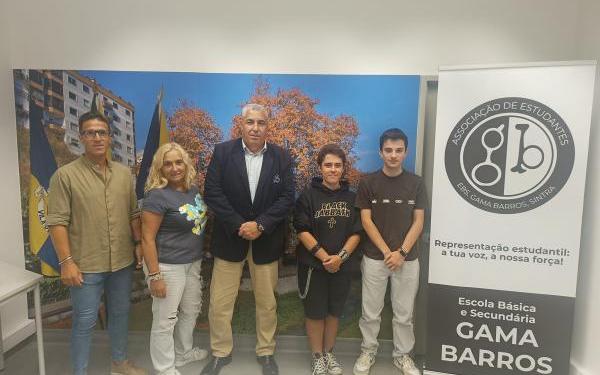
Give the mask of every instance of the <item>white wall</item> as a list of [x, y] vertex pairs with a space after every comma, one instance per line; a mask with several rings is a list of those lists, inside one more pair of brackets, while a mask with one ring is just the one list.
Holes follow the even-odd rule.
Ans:
[[[3, 55], [0, 66], [0, 166], [12, 176], [16, 171], [14, 115], [9, 72], [5, 66], [52, 68], [226, 72], [380, 73], [436, 74], [438, 65], [532, 61], [569, 60], [587, 57], [599, 58], [598, 43], [599, 25], [597, 0], [431, 0], [325, 1], [309, 0], [294, 2], [267, 0], [241, 2], [232, 0], [212, 1], [184, 0], [175, 2], [140, 0], [70, 1], [7, 0], [2, 2], [3, 25], [9, 30], [0, 32], [0, 45]], [[599, 316], [598, 289], [599, 257], [590, 250], [600, 247], [598, 235], [598, 173], [594, 165], [590, 163], [590, 175], [586, 193], [588, 201], [585, 213], [580, 295], [578, 306], [574, 339], [574, 359], [581, 365], [582, 374], [600, 374], [600, 357], [591, 353], [598, 346], [592, 339], [599, 337], [597, 322], [592, 318]], [[21, 262], [22, 240], [19, 234], [18, 179], [0, 185], [0, 207], [11, 213], [0, 216], [0, 236], [5, 244], [1, 257]], [[595, 129], [592, 130], [591, 160], [598, 160], [598, 153], [593, 146], [598, 143], [598, 100], [596, 100]], [[7, 47], [6, 37], [10, 32], [11, 49]], [[586, 34], [585, 42], [579, 45], [578, 38]], [[588, 326], [596, 327], [592, 333], [587, 334]]]
[[[0, 235], [2, 246], [0, 250], [0, 260], [24, 268], [23, 243], [17, 153], [14, 100], [10, 67], [10, 29], [8, 25], [8, 16], [5, 4], [0, 2], [0, 99], [0, 160], [0, 169], [5, 177], [0, 185], [0, 205], [3, 213], [0, 218]], [[32, 332], [33, 326], [27, 317], [26, 296], [19, 296], [14, 298], [0, 309], [0, 313], [2, 324], [2, 333], [5, 349], [10, 348]]]
[[18, 31], [19, 40], [13, 49], [12, 62], [19, 66], [37, 66], [60, 68], [97, 68], [145, 70], [235, 72], [357, 72], [436, 73], [438, 64], [452, 64], [559, 59], [573, 58], [576, 48], [574, 41], [577, 10], [569, 0], [431, 0], [425, 1], [403, 0], [352, 1], [344, 0], [310, 0], [293, 2], [276, 0], [238, 1], [233, 0], [207, 1], [106, 0], [101, 2], [61, 0], [50, 1], [6, 0], [9, 4], [12, 30]]
[[[600, 65], [597, 69], [595, 95], [588, 161], [588, 171], [585, 195], [585, 205], [583, 219], [584, 226], [582, 232], [580, 267], [573, 335], [572, 360], [572, 375], [595, 375], [600, 373], [600, 320], [600, 255], [597, 251], [600, 247], [600, 171], [597, 164], [600, 159], [600, 151], [598, 147], [600, 143]], [[600, 61], [600, 3], [596, 0], [583, 0], [580, 4], [580, 59], [592, 59]]]

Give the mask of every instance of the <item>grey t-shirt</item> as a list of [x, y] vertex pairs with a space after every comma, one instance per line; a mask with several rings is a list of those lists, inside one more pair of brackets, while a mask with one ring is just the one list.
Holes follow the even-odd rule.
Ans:
[[[408, 231], [412, 224], [413, 210], [426, 208], [427, 201], [426, 194], [421, 177], [404, 170], [400, 175], [393, 177], [385, 175], [381, 169], [362, 178], [359, 183], [357, 197], [355, 204], [359, 209], [371, 209], [371, 217], [383, 239], [393, 252], [401, 246]], [[364, 255], [372, 259], [382, 260], [383, 256], [381, 252], [365, 233], [366, 240], [363, 245]], [[418, 258], [418, 248], [413, 248], [408, 254], [406, 260], [413, 260]]]
[[187, 192], [176, 191], [168, 187], [151, 190], [147, 192], [143, 202], [142, 210], [161, 214], [163, 218], [156, 236], [156, 245], [158, 253], [159, 263], [180, 264], [190, 263], [201, 258], [202, 254], [203, 233], [206, 222], [206, 206], [203, 201], [196, 186], [192, 186]]

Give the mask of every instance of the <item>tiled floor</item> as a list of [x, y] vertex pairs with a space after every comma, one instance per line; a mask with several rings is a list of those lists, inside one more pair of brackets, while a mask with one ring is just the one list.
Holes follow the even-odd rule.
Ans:
[[[305, 337], [278, 336], [276, 358], [282, 375], [310, 374], [310, 355]], [[46, 365], [47, 375], [55, 375], [70, 374], [69, 339], [69, 330], [45, 330], [44, 335]], [[233, 362], [221, 371], [221, 375], [261, 375], [261, 366], [256, 362], [254, 352], [255, 338], [251, 336], [235, 336]], [[7, 353], [5, 357], [5, 369], [0, 375], [33, 375], [38, 373], [36, 342], [34, 336]], [[105, 375], [109, 373], [110, 353], [108, 336], [105, 331], [95, 332], [88, 375]], [[149, 332], [131, 332], [129, 336], [129, 348], [130, 358], [140, 365], [151, 368], [151, 363], [148, 350]], [[339, 339], [336, 348], [336, 352], [344, 367], [344, 374], [352, 374], [353, 364], [360, 350], [360, 341], [355, 339]], [[394, 375], [399, 373], [391, 363], [391, 352], [392, 346], [389, 341], [383, 341], [379, 349], [380, 354], [371, 372], [372, 375]], [[184, 375], [199, 374], [206, 361], [189, 364], [179, 370]], [[201, 334], [196, 337], [198, 345], [205, 348], [209, 346], [206, 334]]]

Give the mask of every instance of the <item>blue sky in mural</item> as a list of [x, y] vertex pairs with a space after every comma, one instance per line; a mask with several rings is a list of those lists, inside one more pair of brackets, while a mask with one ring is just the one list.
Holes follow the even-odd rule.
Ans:
[[280, 89], [298, 88], [311, 97], [318, 100], [317, 110], [333, 117], [342, 114], [351, 115], [357, 120], [360, 132], [354, 149], [359, 159], [357, 166], [363, 172], [375, 170], [381, 165], [378, 153], [378, 137], [383, 130], [392, 127], [399, 127], [404, 130], [409, 138], [409, 154], [405, 163], [407, 168], [414, 171], [415, 145], [418, 118], [419, 76], [363, 75], [247, 74], [149, 72], [79, 71], [84, 75], [96, 79], [98, 83], [133, 104], [135, 111], [136, 145], [138, 149], [143, 149], [157, 95], [162, 85], [164, 92], [163, 106], [169, 114], [177, 107], [179, 99], [184, 99], [210, 113], [223, 132], [225, 140], [229, 138], [232, 117], [238, 113], [253, 91], [255, 81], [259, 76], [269, 82], [273, 93]]

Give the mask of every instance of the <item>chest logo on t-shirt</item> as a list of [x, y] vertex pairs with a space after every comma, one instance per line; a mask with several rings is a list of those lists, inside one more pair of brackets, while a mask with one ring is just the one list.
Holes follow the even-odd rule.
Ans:
[[195, 199], [195, 204], [186, 204], [179, 207], [179, 211], [182, 215], [186, 215], [187, 221], [194, 221], [194, 226], [192, 229], [192, 233], [199, 235], [203, 232], [207, 220], [206, 211], [206, 206], [203, 201], [199, 194], [196, 194]]
[[330, 228], [334, 227], [336, 223], [335, 217], [350, 217], [351, 211], [348, 207], [348, 203], [344, 201], [334, 202], [322, 203], [320, 209], [315, 212], [314, 217], [316, 219], [323, 217], [331, 217], [327, 222]]
[[[393, 203], [397, 204], [401, 204], [405, 201], [401, 199], [381, 198], [378, 200], [379, 199], [374, 199], [372, 200], [372, 204], [376, 204], [378, 201], [382, 204], [389, 204], [393, 202]], [[412, 205], [416, 204], [414, 200], [409, 200], [408, 199], [407, 204]]]

